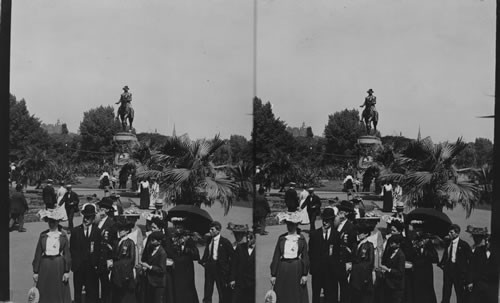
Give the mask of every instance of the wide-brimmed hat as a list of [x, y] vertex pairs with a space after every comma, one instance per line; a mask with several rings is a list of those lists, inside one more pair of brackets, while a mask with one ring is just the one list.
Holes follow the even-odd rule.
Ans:
[[352, 202], [345, 200], [343, 200], [338, 206], [339, 211], [352, 212], [354, 212], [354, 207]]
[[85, 203], [82, 208], [81, 214], [85, 217], [91, 216], [95, 216], [97, 212], [96, 213], [96, 208], [94, 204], [92, 203]]
[[129, 90], [129, 88], [126, 84], [122, 89], [125, 90]]
[[234, 233], [239, 232], [244, 233], [248, 232], [249, 228], [247, 224], [234, 224], [230, 222], [229, 221], [227, 228], [227, 229], [232, 231]]
[[288, 185], [290, 187], [295, 187], [296, 185], [296, 183], [294, 182], [289, 182]]
[[396, 204], [395, 208], [397, 209], [404, 210], [405, 205], [404, 204], [404, 203], [400, 201], [399, 200]]
[[116, 217], [116, 222], [115, 226], [118, 231], [121, 230], [129, 230], [133, 229], [134, 225], [134, 223], [128, 221], [127, 218], [121, 215]]
[[67, 220], [67, 217], [65, 217], [63, 212], [59, 211], [56, 209], [43, 209], [39, 211], [38, 214], [39, 215], [41, 220], [45, 220], [50, 219], [58, 221], [63, 221]]
[[329, 208], [325, 208], [321, 214], [321, 219], [324, 220], [334, 219], [336, 215], [335, 214], [335, 210], [333, 208], [327, 207]]
[[314, 188], [312, 187], [310, 187], [306, 190], [310, 191], [314, 191]]
[[155, 207], [156, 206], [163, 206], [163, 201], [158, 199], [154, 202]]
[[99, 207], [107, 209], [113, 209], [113, 201], [108, 197], [103, 197], [100, 201], [96, 203]]
[[53, 183], [53, 180], [51, 179], [47, 179], [47, 183]]
[[370, 234], [374, 229], [375, 225], [368, 223], [370, 222], [365, 221], [361, 221], [356, 225], [356, 229], [358, 233], [358, 234], [362, 234], [366, 233]]
[[302, 222], [302, 220], [301, 215], [297, 212], [282, 212], [277, 214], [277, 217], [280, 223], [284, 221], [284, 222], [298, 224]]
[[472, 225], [468, 225], [466, 229], [466, 232], [470, 233], [473, 236], [487, 236], [489, 235], [487, 227], [477, 227]]
[[373, 89], [370, 88], [367, 92], [367, 93], [371, 93], [369, 92], [373, 93], [374, 92]]
[[131, 208], [124, 210], [123, 215], [123, 216], [127, 218], [131, 218], [138, 219], [140, 217], [140, 213], [135, 210], [136, 209]]
[[68, 184], [64, 187], [68, 188], [72, 188], [72, 185], [70, 184]]

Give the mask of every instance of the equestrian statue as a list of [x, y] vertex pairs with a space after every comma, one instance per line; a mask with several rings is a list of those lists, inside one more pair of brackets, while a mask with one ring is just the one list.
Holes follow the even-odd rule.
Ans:
[[130, 125], [129, 130], [131, 133], [132, 129], [132, 125], [134, 118], [134, 110], [131, 105], [132, 98], [132, 94], [129, 92], [129, 88], [130, 87], [126, 86], [122, 88], [124, 92], [120, 95], [120, 100], [114, 104], [121, 104], [117, 112], [116, 120], [120, 119], [121, 120], [122, 128], [123, 131], [127, 131], [127, 119]]
[[377, 111], [375, 106], [376, 102], [376, 96], [373, 95], [374, 92], [371, 88], [367, 91], [368, 95], [365, 99], [364, 103], [359, 107], [365, 107], [362, 113], [362, 118], [361, 122], [364, 122], [365, 124], [368, 135], [371, 135], [371, 125], [373, 122], [373, 127], [376, 134], [377, 129], [378, 119], [378, 111]]

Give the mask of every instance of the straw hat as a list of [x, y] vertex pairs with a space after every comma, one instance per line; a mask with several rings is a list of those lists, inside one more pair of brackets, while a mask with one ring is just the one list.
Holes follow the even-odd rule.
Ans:
[[58, 221], [64, 221], [68, 218], [64, 216], [64, 213], [55, 209], [43, 209], [39, 211], [38, 214], [40, 217], [40, 219], [45, 221], [46, 220], [50, 219]]
[[283, 212], [277, 214], [277, 217], [280, 223], [284, 221], [290, 223], [298, 224], [302, 222], [302, 219], [299, 213], [297, 212]]

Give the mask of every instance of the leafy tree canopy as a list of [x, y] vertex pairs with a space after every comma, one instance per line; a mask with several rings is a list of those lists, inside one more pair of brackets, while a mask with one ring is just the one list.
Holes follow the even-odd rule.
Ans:
[[358, 110], [354, 109], [350, 110], [346, 109], [340, 112], [336, 112], [332, 115], [329, 115], [328, 124], [325, 126], [324, 135], [326, 139], [326, 152], [329, 153], [347, 155], [352, 155], [356, 153], [355, 147], [357, 140], [360, 136], [365, 135], [366, 131], [363, 125], [360, 121], [360, 115]]
[[11, 94], [10, 97], [10, 104], [9, 113], [10, 117], [9, 130], [9, 147], [11, 156], [20, 159], [26, 156], [25, 147], [30, 146], [40, 149], [46, 149], [50, 146], [50, 142], [48, 134], [41, 126], [41, 121], [36, 117], [30, 114], [28, 110], [24, 99], [17, 101], [15, 96]]

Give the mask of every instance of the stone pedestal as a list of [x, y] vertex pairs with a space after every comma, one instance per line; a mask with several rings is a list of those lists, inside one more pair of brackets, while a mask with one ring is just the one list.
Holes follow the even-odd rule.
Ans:
[[130, 154], [132, 150], [135, 146], [139, 144], [137, 138], [134, 134], [126, 132], [119, 132], [112, 138], [116, 146], [115, 153], [114, 164], [118, 166], [122, 166], [128, 162], [130, 158]]
[[373, 136], [360, 136], [358, 139], [358, 143], [361, 147], [358, 161], [358, 168], [363, 170], [369, 167], [374, 163], [374, 159], [378, 151], [382, 148], [382, 144], [380, 138]]

